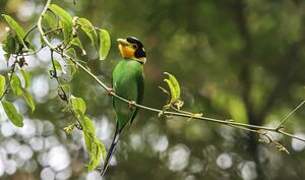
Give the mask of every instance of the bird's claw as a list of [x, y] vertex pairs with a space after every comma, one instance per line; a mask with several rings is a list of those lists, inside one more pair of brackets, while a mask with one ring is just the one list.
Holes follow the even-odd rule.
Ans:
[[134, 101], [129, 101], [128, 103], [128, 107], [131, 109], [132, 108], [136, 105], [136, 102]]
[[109, 88], [106, 90], [109, 96], [113, 96], [115, 92], [114, 92], [113, 88]]
[[78, 124], [75, 124], [75, 127], [79, 130], [83, 130], [83, 129], [80, 123], [76, 123]]

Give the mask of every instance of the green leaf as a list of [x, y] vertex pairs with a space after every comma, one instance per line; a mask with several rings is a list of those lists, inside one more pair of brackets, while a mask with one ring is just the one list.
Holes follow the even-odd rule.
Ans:
[[47, 13], [45, 13], [43, 17], [43, 19], [44, 27], [52, 28], [56, 28], [54, 27], [58, 26], [58, 21], [56, 17], [53, 13], [49, 12]]
[[22, 127], [23, 125], [23, 118], [19, 113], [13, 104], [9, 102], [4, 100], [3, 102], [2, 100], [2, 105], [6, 114], [11, 122], [16, 126], [18, 127]]
[[99, 59], [101, 60], [105, 60], [108, 55], [109, 52], [111, 47], [111, 39], [109, 34], [108, 31], [107, 31], [103, 29], [99, 29], [98, 31], [99, 39]]
[[32, 96], [28, 91], [24, 90], [23, 95], [23, 97], [25, 101], [30, 108], [32, 112], [35, 110], [35, 104], [33, 99]]
[[8, 54], [16, 54], [19, 48], [18, 47], [19, 45], [17, 41], [19, 41], [15, 38], [17, 37], [15, 36], [11, 33], [9, 33], [6, 37], [6, 38], [3, 43], [3, 50]]
[[20, 69], [20, 71], [24, 80], [24, 87], [26, 88], [30, 86], [30, 73], [25, 71], [24, 69]]
[[60, 63], [59, 62], [55, 60], [54, 63], [55, 68], [57, 72], [62, 72], [62, 68]]
[[62, 8], [55, 4], [51, 4], [49, 7], [49, 8], [52, 12], [58, 16], [64, 21], [68, 24], [71, 24], [71, 28], [72, 26], [72, 18], [69, 13]]
[[170, 90], [171, 98], [170, 103], [174, 103], [180, 99], [180, 92], [181, 94], [180, 86], [176, 78], [171, 74], [167, 72], [164, 72], [164, 74], [168, 75], [168, 79], [164, 79], [165, 82], [167, 83]]
[[24, 30], [13, 18], [8, 15], [2, 14], [2, 16], [6, 21], [10, 27], [11, 29], [15, 31], [18, 39], [21, 44], [24, 44], [23, 39], [24, 38], [26, 34]]
[[99, 166], [101, 158], [105, 158], [106, 154], [106, 149], [104, 145], [105, 144], [102, 144], [96, 136], [95, 132], [95, 128], [93, 123], [91, 119], [90, 118], [86, 116], [82, 116], [81, 121], [80, 120], [83, 129], [83, 133], [87, 150], [90, 158], [90, 161], [88, 165], [88, 170], [90, 171], [94, 170], [97, 166]]
[[1, 75], [0, 76], [0, 96], [1, 98], [4, 93], [5, 91], [5, 84], [6, 86], [5, 77]]
[[[62, 73], [63, 71], [62, 65], [58, 62], [60, 61], [56, 59], [54, 59], [54, 65], [57, 73]], [[55, 70], [53, 68], [53, 66], [52, 64], [51, 70]], [[58, 74], [57, 75], [58, 77]]]
[[78, 37], [74, 37], [71, 42], [71, 44], [77, 47], [82, 51], [82, 55], [86, 55], [86, 52], [79, 38]]
[[68, 12], [67, 12], [63, 9], [57, 5], [53, 4], [52, 3], [49, 7], [50, 10], [60, 18], [60, 24], [63, 28], [64, 42], [66, 43], [70, 42], [70, 41], [72, 37], [72, 26], [73, 28], [72, 18]]
[[75, 64], [70, 61], [66, 64], [68, 65], [68, 70], [69, 74], [71, 77], [72, 80], [74, 75], [77, 71], [77, 67], [78, 68]]
[[19, 78], [16, 74], [13, 74], [12, 77], [10, 85], [12, 90], [17, 96], [22, 95], [23, 92], [20, 79]]
[[86, 111], [86, 105], [85, 101], [81, 98], [76, 97], [72, 96], [71, 95], [70, 102], [71, 106], [74, 111], [80, 115], [84, 115]]
[[80, 27], [89, 38], [91, 41], [93, 46], [97, 41], [97, 34], [95, 30], [95, 28], [89, 20], [85, 18], [77, 18], [77, 24], [81, 26]]

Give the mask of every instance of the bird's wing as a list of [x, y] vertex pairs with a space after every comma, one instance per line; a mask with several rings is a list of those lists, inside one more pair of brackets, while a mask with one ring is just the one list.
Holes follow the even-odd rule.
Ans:
[[[144, 77], [143, 72], [140, 72], [137, 78], [137, 97], [136, 102], [139, 104], [141, 104], [143, 100], [144, 90]], [[137, 106], [135, 110], [132, 114], [131, 118], [129, 122], [129, 125], [131, 125], [136, 116], [138, 112], [138, 111], [139, 108]]]

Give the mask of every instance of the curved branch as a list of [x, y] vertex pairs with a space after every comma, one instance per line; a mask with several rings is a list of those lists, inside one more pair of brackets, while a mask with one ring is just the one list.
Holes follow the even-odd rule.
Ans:
[[159, 115], [171, 116], [182, 117], [200, 120], [210, 122], [221, 124], [229, 126], [232, 126], [236, 128], [254, 132], [261, 134], [257, 131], [260, 130], [279, 133], [289, 137], [297, 139], [301, 141], [305, 142], [305, 139], [298, 137], [283, 130], [283, 128], [270, 127], [241, 123], [230, 120], [217, 119], [208, 117], [199, 116], [195, 116], [191, 114], [187, 113], [178, 112], [170, 111], [166, 111], [159, 109], [142, 105], [135, 103], [131, 100], [126, 99], [118, 95], [109, 87], [96, 76], [88, 69], [83, 65], [73, 58], [64, 52], [60, 51], [58, 48], [51, 44], [51, 43], [46, 37], [42, 27], [42, 20], [43, 16], [46, 12], [52, 0], [48, 0], [43, 10], [38, 19], [37, 26], [39, 31], [42, 36], [43, 40], [50, 49], [59, 54], [73, 63], [80, 68], [90, 76], [104, 89], [109, 93], [109, 95], [131, 105], [139, 108], [145, 110], [157, 113]]

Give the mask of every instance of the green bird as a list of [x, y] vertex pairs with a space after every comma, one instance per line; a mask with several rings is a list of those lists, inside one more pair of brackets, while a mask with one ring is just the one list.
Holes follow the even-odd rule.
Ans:
[[138, 112], [138, 108], [132, 106], [133, 103], [141, 103], [143, 98], [144, 90], [144, 85], [143, 66], [146, 61], [146, 55], [143, 44], [135, 37], [128, 37], [125, 39], [118, 39], [118, 47], [122, 58], [115, 68], [113, 72], [113, 84], [112, 84], [114, 92], [118, 95], [126, 99], [131, 100], [129, 104], [122, 101], [114, 97], [113, 100], [113, 105], [116, 115], [116, 128], [112, 143], [109, 150], [104, 163], [101, 175], [104, 176], [119, 139], [120, 135], [127, 124], [131, 125]]

